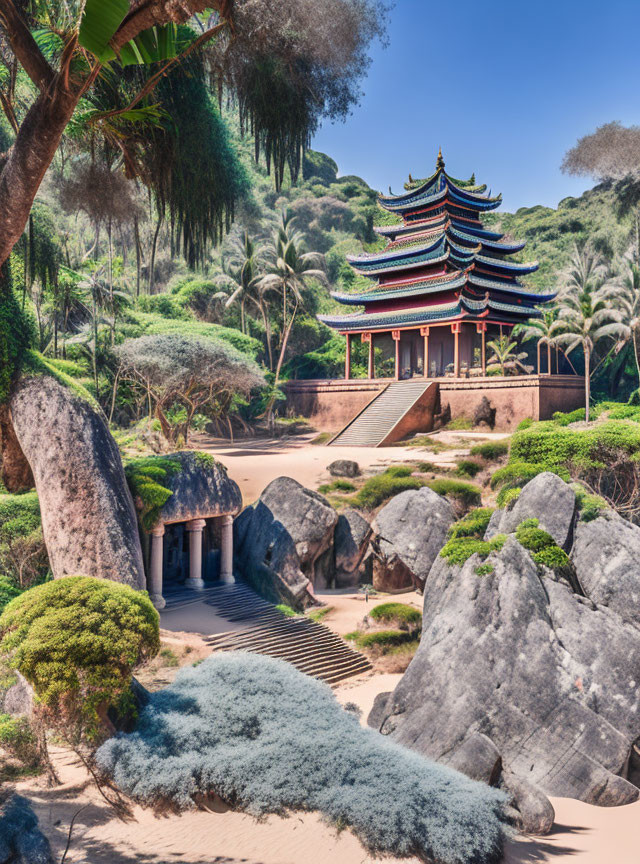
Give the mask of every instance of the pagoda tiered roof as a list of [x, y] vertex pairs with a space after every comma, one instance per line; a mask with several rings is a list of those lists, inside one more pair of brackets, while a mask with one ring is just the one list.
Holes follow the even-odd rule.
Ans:
[[465, 181], [455, 179], [445, 171], [445, 164], [440, 151], [434, 174], [422, 181], [410, 177], [403, 193], [378, 196], [381, 207], [399, 217], [396, 223], [375, 229], [378, 234], [389, 242], [383, 251], [346, 257], [356, 273], [376, 281], [371, 287], [357, 292], [333, 292], [334, 299], [343, 304], [364, 306], [364, 311], [353, 314], [319, 316], [327, 325], [344, 332], [414, 327], [434, 321], [482, 320], [488, 317], [498, 323], [513, 324], [541, 315], [536, 305], [554, 300], [555, 293], [532, 293], [519, 279], [538, 270], [538, 264], [510, 260], [509, 256], [521, 251], [525, 246], [483, 226], [481, 215], [500, 206], [502, 198], [486, 192], [486, 185], [477, 184], [474, 176]]

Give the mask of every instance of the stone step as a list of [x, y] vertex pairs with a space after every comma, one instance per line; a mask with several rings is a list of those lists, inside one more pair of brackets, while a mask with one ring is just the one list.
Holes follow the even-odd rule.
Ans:
[[[289, 617], [253, 592], [246, 584], [239, 582], [231, 585], [214, 584], [198, 595], [219, 616], [241, 625], [238, 629], [208, 636], [205, 640], [215, 652], [239, 651], [262, 654], [289, 662], [304, 673], [330, 683], [334, 683], [371, 670], [371, 665], [366, 657], [352, 648], [340, 637], [323, 624], [302, 616]], [[168, 604], [193, 602], [177, 589], [169, 598]]]

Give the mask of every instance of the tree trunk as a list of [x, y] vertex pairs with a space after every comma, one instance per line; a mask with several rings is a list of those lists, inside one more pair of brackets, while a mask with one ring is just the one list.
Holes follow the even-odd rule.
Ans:
[[585, 421], [589, 423], [590, 415], [590, 349], [586, 346], [584, 351], [585, 371]]
[[287, 324], [283, 335], [283, 339], [276, 369], [275, 376], [274, 386], [277, 386], [279, 382], [279, 378], [290, 334], [297, 312], [297, 302], [293, 310], [288, 323]]
[[77, 104], [78, 96], [65, 90], [55, 89], [51, 92], [45, 89], [36, 99], [21, 125], [0, 176], [0, 264], [6, 260], [25, 229], [36, 194], [59, 145], [63, 133]]
[[636, 365], [638, 380], [638, 386], [640, 390], [640, 360], [638, 348], [638, 337], [637, 326], [632, 326], [631, 332], [632, 334], [632, 340]]
[[158, 236], [164, 218], [159, 214], [153, 237], [150, 260], [150, 264], [148, 284], [148, 293], [151, 294], [153, 293], [155, 274], [154, 275]]
[[138, 215], [136, 213], [134, 217], [134, 232], [136, 255], [136, 298], [139, 298], [140, 294], [141, 276], [141, 243], [140, 239]]

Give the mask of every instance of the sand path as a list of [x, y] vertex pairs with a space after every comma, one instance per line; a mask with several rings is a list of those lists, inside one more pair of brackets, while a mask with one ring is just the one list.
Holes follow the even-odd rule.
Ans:
[[326, 467], [336, 459], [356, 460], [364, 472], [381, 470], [389, 464], [417, 460], [427, 460], [442, 467], [454, 467], [456, 459], [468, 454], [469, 448], [478, 440], [506, 438], [502, 433], [484, 433], [444, 431], [430, 436], [430, 440], [446, 444], [450, 449], [435, 453], [421, 447], [349, 447], [310, 445], [317, 433], [279, 439], [246, 439], [235, 444], [200, 433], [192, 435], [191, 443], [194, 448], [208, 451], [227, 467], [229, 475], [241, 488], [245, 504], [252, 504], [271, 480], [283, 475], [293, 477], [304, 486], [314, 489], [331, 479]]

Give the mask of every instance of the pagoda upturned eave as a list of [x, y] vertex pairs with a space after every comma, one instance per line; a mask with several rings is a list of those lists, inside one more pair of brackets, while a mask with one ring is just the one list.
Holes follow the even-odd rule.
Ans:
[[497, 323], [512, 324], [520, 323], [532, 318], [541, 317], [542, 312], [534, 307], [525, 307], [489, 299], [475, 301], [465, 297], [460, 297], [456, 301], [406, 310], [394, 310], [383, 312], [366, 312], [341, 316], [329, 315], [318, 315], [320, 321], [333, 329], [342, 332], [364, 332], [385, 330], [414, 328], [437, 323], [448, 323], [464, 320], [471, 322], [492, 319]]

